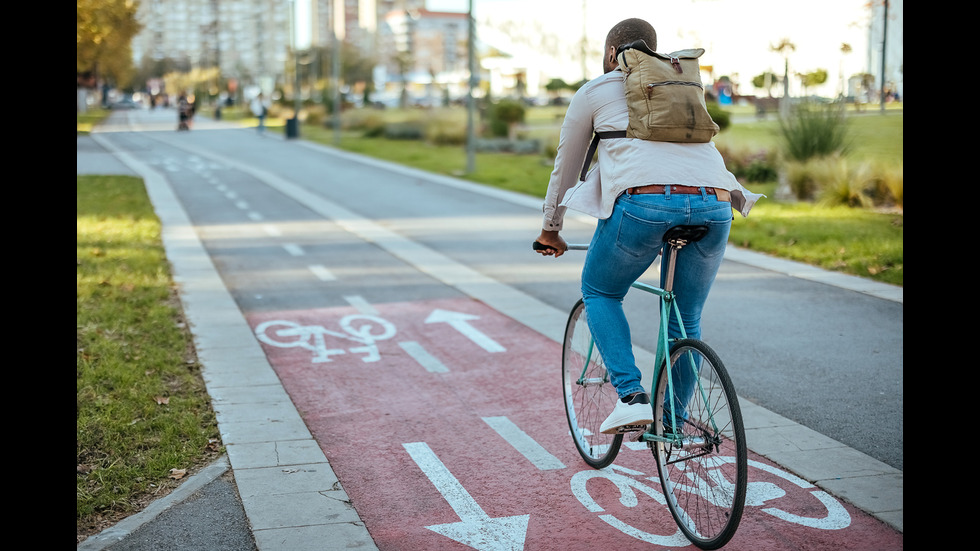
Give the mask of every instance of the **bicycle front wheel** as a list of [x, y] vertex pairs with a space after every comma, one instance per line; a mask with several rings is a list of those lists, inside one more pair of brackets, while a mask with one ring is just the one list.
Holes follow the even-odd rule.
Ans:
[[571, 434], [576, 447], [584, 461], [591, 466], [598, 469], [606, 467], [614, 461], [622, 445], [623, 435], [602, 434], [600, 424], [613, 409], [618, 398], [617, 392], [610, 382], [606, 369], [587, 324], [584, 301], [579, 300], [571, 311], [565, 330], [562, 359], [562, 374], [565, 409]]
[[742, 417], [735, 392], [729, 376], [717, 354], [704, 342], [694, 339], [683, 339], [674, 344], [670, 351], [670, 380], [667, 368], [662, 368], [656, 383], [654, 429], [656, 435], [670, 440], [670, 442], [657, 441], [654, 446], [661, 482], [669, 509], [676, 522], [689, 540], [701, 549], [718, 549], [727, 543], [736, 532], [743, 512], [747, 483], [747, 454]]

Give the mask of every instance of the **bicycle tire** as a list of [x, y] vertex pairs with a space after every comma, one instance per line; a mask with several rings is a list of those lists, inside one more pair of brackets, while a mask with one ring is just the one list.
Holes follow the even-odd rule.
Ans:
[[600, 469], [610, 465], [615, 459], [622, 445], [623, 434], [604, 434], [599, 430], [601, 424], [613, 409], [618, 398], [617, 392], [608, 379], [604, 362], [595, 347], [587, 322], [584, 302], [580, 299], [570, 312], [563, 339], [562, 368], [563, 392], [567, 420], [574, 444], [584, 461], [593, 468]]
[[[686, 537], [700, 549], [712, 550], [722, 547], [734, 536], [742, 517], [747, 486], [747, 449], [742, 418], [733, 384], [718, 355], [705, 342], [695, 339], [683, 339], [671, 346], [669, 355], [672, 377], [675, 385], [684, 372], [700, 375], [689, 400], [681, 397], [686, 417], [680, 425], [679, 435], [683, 436], [682, 444], [658, 442], [653, 445], [663, 490], [671, 514]], [[654, 400], [655, 416], [654, 429], [656, 436], [675, 436], [677, 427], [671, 428], [670, 409], [666, 400], [668, 389], [667, 369], [663, 365], [655, 387]]]

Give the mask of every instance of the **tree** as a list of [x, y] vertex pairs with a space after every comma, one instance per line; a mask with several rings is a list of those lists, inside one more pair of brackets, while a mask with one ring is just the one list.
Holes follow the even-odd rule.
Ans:
[[787, 38], [782, 38], [780, 42], [774, 45], [770, 45], [770, 50], [778, 53], [784, 57], [784, 74], [783, 78], [784, 90], [784, 97], [789, 98], [788, 87], [788, 78], [789, 74], [788, 69], [788, 63], [789, 51], [795, 51], [795, 45]]
[[828, 77], [828, 72], [824, 69], [819, 69], [806, 73], [800, 73], [796, 75], [800, 78], [801, 84], [804, 90], [804, 96], [808, 95], [807, 91], [810, 86], [815, 86], [825, 83]]
[[782, 116], [787, 116], [789, 107], [789, 88], [788, 51], [795, 51], [795, 45], [787, 38], [783, 38], [779, 43], [770, 46], [770, 50], [779, 53], [783, 56], [784, 60], [783, 93], [783, 97], [780, 103], [780, 111]]
[[769, 71], [767, 71], [752, 78], [752, 85], [758, 89], [765, 89], [769, 97], [772, 98], [772, 88], [781, 78]]
[[839, 92], [838, 97], [843, 98], [846, 94], [846, 87], [843, 66], [843, 58], [852, 52], [852, 48], [850, 44], [842, 42], [840, 50], [842, 54], [839, 67]]
[[89, 82], [108, 81], [121, 88], [129, 87], [134, 72], [131, 51], [131, 43], [133, 38], [142, 28], [136, 17], [138, 6], [138, 0], [77, 0], [76, 67], [78, 76], [87, 75]]
[[553, 99], [560, 98], [561, 92], [572, 89], [570, 85], [560, 78], [553, 78], [545, 85], [545, 89]]

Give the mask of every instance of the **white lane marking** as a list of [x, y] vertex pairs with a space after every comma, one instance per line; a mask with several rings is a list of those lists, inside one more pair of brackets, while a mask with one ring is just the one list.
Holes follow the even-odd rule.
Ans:
[[287, 243], [282, 245], [282, 246], [290, 255], [295, 256], [305, 256], [305, 251], [299, 245], [291, 243]]
[[356, 309], [357, 309], [359, 313], [366, 315], [377, 316], [379, 313], [376, 308], [361, 296], [357, 295], [351, 295], [343, 297], [345, 301]]
[[335, 275], [328, 269], [322, 265], [313, 265], [309, 266], [311, 272], [322, 281], [332, 281], [336, 280]]
[[536, 467], [540, 470], [562, 469], [566, 466], [537, 442], [506, 417], [499, 416], [497, 417], [486, 417], [482, 419], [513, 447], [530, 461]]
[[460, 518], [460, 522], [426, 526], [429, 529], [470, 547], [483, 551], [514, 551], [523, 550], [530, 515], [520, 515], [496, 518], [490, 518], [474, 499], [452, 474], [425, 442], [403, 444], [408, 453]]
[[433, 356], [421, 345], [418, 342], [412, 341], [399, 342], [399, 346], [414, 359], [414, 360], [428, 371], [434, 373], [442, 373], [449, 372], [449, 369], [437, 358]]

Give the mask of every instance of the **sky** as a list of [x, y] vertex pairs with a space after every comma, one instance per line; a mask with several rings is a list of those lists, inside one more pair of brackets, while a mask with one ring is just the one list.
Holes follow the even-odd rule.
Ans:
[[[829, 72], [827, 84], [816, 92], [831, 96], [836, 94], [840, 73], [848, 76], [867, 70], [867, 30], [869, 14], [866, 0], [820, 0], [815, 2], [798, 0], [472, 0], [474, 15], [479, 22], [487, 18], [533, 21], [567, 40], [571, 48], [581, 39], [583, 31], [583, 6], [587, 17], [584, 24], [586, 37], [600, 49], [607, 31], [618, 21], [631, 17], [639, 17], [651, 22], [658, 32], [658, 51], [665, 53], [692, 47], [706, 48], [701, 64], [714, 66], [714, 77], [730, 76], [746, 85], [755, 76], [769, 70], [782, 75], [783, 59], [769, 47], [787, 37], [796, 47], [790, 54], [790, 72], [808, 72], [823, 68]], [[467, 12], [471, 0], [427, 0], [427, 8], [432, 11]], [[588, 79], [601, 74], [601, 60], [597, 57], [587, 62]], [[582, 77], [581, 62], [575, 60], [571, 66], [577, 76], [568, 76], [573, 81]], [[840, 53], [843, 42], [852, 46], [852, 53], [845, 55]]]

